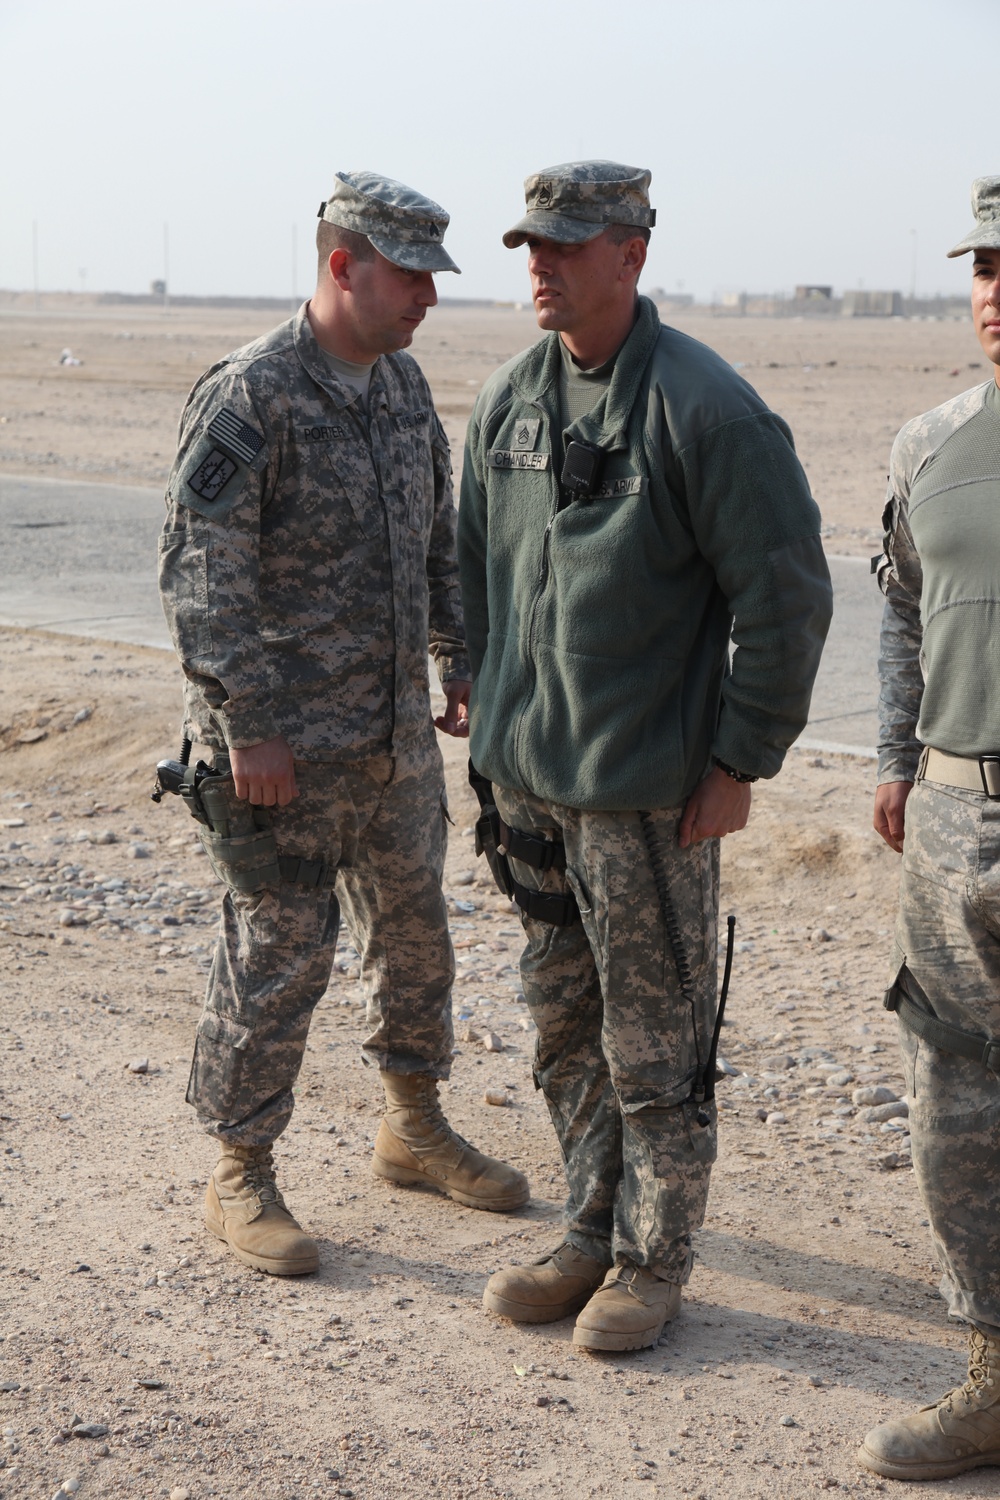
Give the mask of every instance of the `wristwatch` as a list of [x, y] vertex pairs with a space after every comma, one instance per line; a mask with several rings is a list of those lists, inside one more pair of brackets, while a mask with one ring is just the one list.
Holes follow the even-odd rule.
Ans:
[[760, 777], [742, 772], [727, 764], [717, 757], [713, 757], [715, 766], [736, 782], [742, 784], [749, 784], [758, 781]]

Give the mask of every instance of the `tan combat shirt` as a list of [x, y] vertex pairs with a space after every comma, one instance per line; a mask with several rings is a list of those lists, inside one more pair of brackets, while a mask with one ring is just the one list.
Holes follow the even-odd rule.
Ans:
[[185, 709], [188, 732], [202, 744], [243, 747], [283, 734], [298, 759], [362, 760], [425, 732], [430, 722], [428, 650], [443, 681], [469, 676], [455, 557], [455, 521], [448, 445], [422, 371], [407, 353], [379, 357], [372, 373], [367, 418], [355, 392], [337, 380], [316, 341], [303, 307], [295, 318], [209, 368], [194, 387], [181, 417], [178, 451], [166, 494], [167, 516], [159, 547], [160, 597], [186, 680]]

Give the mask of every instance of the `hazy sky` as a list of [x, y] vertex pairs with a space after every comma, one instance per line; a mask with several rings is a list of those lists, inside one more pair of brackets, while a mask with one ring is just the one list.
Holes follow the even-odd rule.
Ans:
[[505, 251], [500, 235], [521, 214], [523, 178], [530, 170], [583, 156], [603, 156], [650, 168], [657, 219], [645, 282], [709, 297], [724, 290], [788, 290], [801, 281], [910, 290], [915, 250], [917, 291], [966, 291], [970, 260], [946, 261], [943, 253], [970, 228], [969, 187], [973, 176], [1000, 173], [994, 101], [998, 0], [658, 0], [544, 0], [318, 3], [314, 0], [127, 0], [0, 0], [0, 140], [0, 288], [31, 288], [33, 222], [37, 222], [40, 287], [92, 290], [144, 291], [163, 271], [163, 225], [169, 224], [169, 280], [174, 293], [305, 295], [313, 282], [315, 213], [337, 169], [369, 167], [402, 179], [440, 201], [453, 215], [447, 244], [465, 274], [438, 278], [442, 294], [518, 299], [526, 296], [525, 250]]

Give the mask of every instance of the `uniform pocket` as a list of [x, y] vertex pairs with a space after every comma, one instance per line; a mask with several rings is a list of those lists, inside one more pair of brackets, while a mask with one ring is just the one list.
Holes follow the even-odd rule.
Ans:
[[197, 1028], [194, 1053], [186, 1096], [187, 1102], [197, 1108], [199, 1113], [220, 1121], [230, 1121], [240, 1117], [237, 1107], [242, 1089], [244, 1061], [252, 1036], [252, 1028], [214, 1011], [205, 1010]]

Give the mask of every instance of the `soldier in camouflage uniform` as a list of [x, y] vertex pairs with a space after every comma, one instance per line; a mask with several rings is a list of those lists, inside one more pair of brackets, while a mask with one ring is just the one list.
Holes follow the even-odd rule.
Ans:
[[973, 183], [974, 230], [948, 254], [973, 253], [972, 314], [982, 348], [994, 366], [993, 378], [906, 424], [893, 446], [884, 523], [887, 542], [877, 570], [885, 596], [880, 655], [880, 747], [874, 827], [903, 860], [888, 1007], [897, 1011], [910, 1106], [912, 1156], [951, 1315], [970, 1326], [969, 1380], [938, 1403], [869, 1432], [858, 1456], [866, 1467], [893, 1479], [941, 1478], [1000, 1460], [1000, 1099], [1000, 656], [997, 629], [1000, 588], [1000, 176]]
[[472, 760], [492, 784], [499, 855], [524, 918], [523, 989], [538, 1031], [535, 1067], [563, 1153], [569, 1192], [565, 1238], [540, 1264], [497, 1271], [485, 1289], [485, 1307], [518, 1321], [547, 1322], [578, 1311], [573, 1342], [586, 1348], [620, 1350], [649, 1346], [677, 1311], [693, 1260], [691, 1233], [702, 1223], [716, 1142], [716, 1118], [707, 1076], [716, 999], [719, 839], [747, 823], [751, 781], [777, 773], [786, 749], [803, 725], [830, 612], [829, 580], [819, 538], [819, 516], [786, 428], [747, 384], [707, 347], [661, 326], [655, 305], [635, 292], [654, 218], [645, 171], [602, 160], [549, 168], [527, 178], [527, 215], [503, 238], [510, 248], [527, 242], [534, 306], [547, 337], [497, 372], [481, 392], [469, 429], [459, 517], [459, 559], [474, 685], [470, 708]]
[[369, 1008], [363, 1057], [381, 1071], [388, 1106], [375, 1142], [374, 1171], [397, 1182], [428, 1184], [469, 1206], [511, 1210], [528, 1200], [524, 1175], [475, 1151], [451, 1131], [438, 1104], [437, 1081], [448, 1076], [453, 1042], [450, 996], [454, 965], [442, 888], [447, 816], [442, 761], [431, 721], [427, 659], [434, 656], [448, 704], [440, 729], [466, 734], [469, 676], [458, 588], [449, 448], [425, 379], [405, 348], [436, 297], [433, 272], [457, 269], [441, 243], [448, 217], [438, 205], [392, 179], [359, 172], [338, 174], [318, 226], [319, 274], [316, 293], [294, 319], [211, 367], [193, 389], [183, 415], [159, 550], [162, 601], [186, 679], [186, 733], [214, 749], [217, 777], [202, 785], [212, 827], [202, 834], [216, 872], [228, 887], [187, 1096], [222, 1151], [208, 1188], [207, 1224], [246, 1263], [279, 1275], [315, 1270], [318, 1248], [287, 1211], [275, 1183], [271, 1146], [288, 1124], [312, 1011], [330, 980], [341, 911], [359, 952]]

